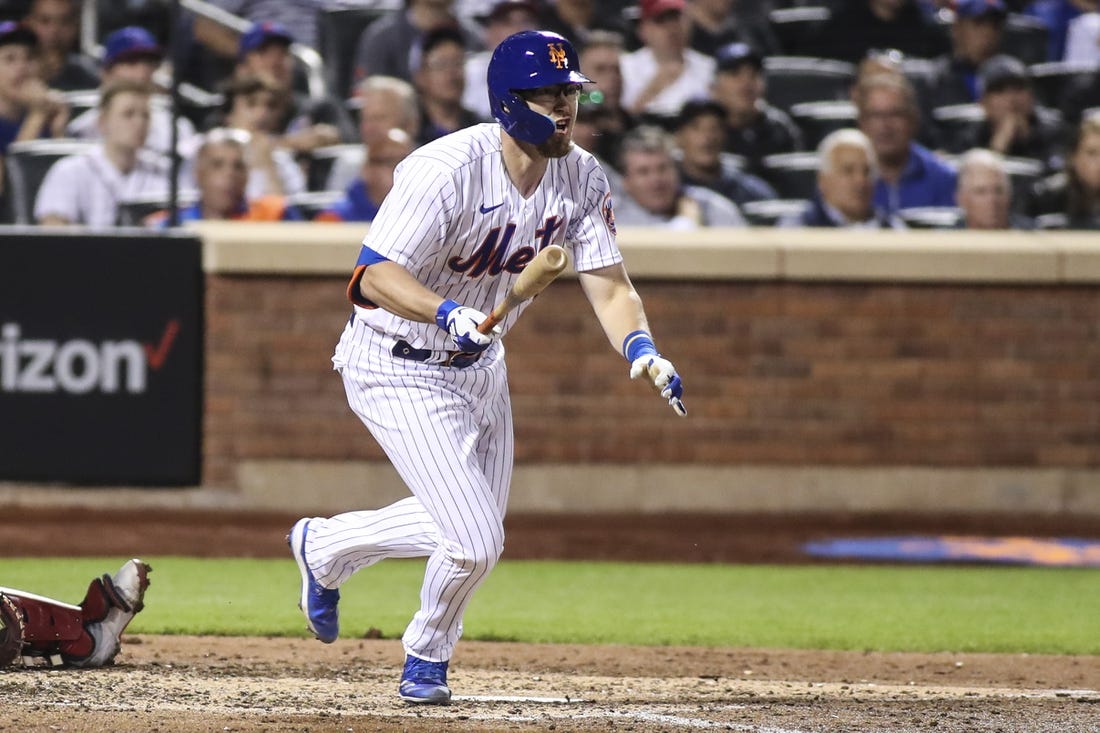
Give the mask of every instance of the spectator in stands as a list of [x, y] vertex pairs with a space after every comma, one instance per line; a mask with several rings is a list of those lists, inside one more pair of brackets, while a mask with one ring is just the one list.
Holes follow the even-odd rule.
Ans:
[[[578, 103], [578, 110], [573, 132], [573, 142], [579, 147], [591, 153], [599, 160], [609, 184], [612, 195], [617, 202], [622, 196], [622, 177], [618, 170], [618, 143], [621, 137], [616, 134], [607, 132], [611, 112], [603, 103], [586, 100]], [[614, 150], [617, 157], [609, 158], [604, 154], [607, 149]], [[615, 138], [612, 145], [605, 144], [609, 135]], [[581, 68], [586, 68], [582, 63]]]
[[720, 47], [739, 41], [762, 51], [765, 55], [780, 54], [780, 44], [767, 22], [758, 15], [738, 12], [741, 2], [737, 0], [693, 0], [686, 4], [685, 10], [689, 23], [688, 43], [690, 47], [708, 56], [714, 56]]
[[45, 225], [84, 225], [94, 227], [110, 227], [116, 225], [119, 203], [125, 200], [169, 191], [169, 170], [162, 157], [143, 148], [150, 124], [150, 86], [142, 82], [122, 79], [113, 82], [103, 90], [99, 103], [100, 142], [92, 151], [61, 159], [50, 168], [37, 193], [34, 208], [36, 222]]
[[970, 229], [1035, 229], [1034, 221], [1013, 212], [1011, 183], [1002, 158], [998, 153], [984, 149], [971, 149], [961, 156], [958, 167], [958, 187], [956, 197], [962, 214], [958, 227]]
[[746, 226], [746, 221], [735, 204], [722, 196], [706, 188], [683, 185], [675, 161], [675, 145], [670, 135], [659, 127], [651, 125], [642, 125], [628, 133], [623, 140], [620, 152], [620, 169], [623, 174], [624, 197], [616, 205], [615, 213], [618, 224], [626, 226], [646, 226], [679, 229], [718, 226]]
[[405, 0], [404, 10], [387, 15], [370, 24], [363, 33], [359, 41], [355, 58], [355, 78], [359, 79], [378, 74], [396, 77], [412, 82], [411, 55], [410, 50], [419, 46], [425, 33], [441, 27], [457, 28], [463, 35], [465, 49], [480, 50], [482, 46], [480, 30], [473, 21], [455, 16], [453, 9], [453, 0]]
[[287, 204], [285, 196], [270, 195], [250, 199], [246, 193], [249, 175], [246, 159], [250, 136], [246, 131], [227, 128], [215, 128], [204, 135], [195, 158], [195, 178], [199, 195], [198, 203], [179, 212], [179, 220], [183, 222], [198, 220], [273, 221], [302, 220], [301, 212]]
[[934, 123], [931, 113], [933, 106], [932, 99], [934, 95], [932, 85], [935, 83], [931, 74], [916, 74], [910, 77], [903, 71], [904, 54], [893, 49], [871, 51], [857, 66], [856, 77], [850, 89], [850, 99], [855, 105], [858, 88], [863, 80], [880, 75], [894, 76], [911, 85], [916, 96], [920, 119], [917, 128], [917, 140], [931, 149], [941, 150], [940, 132]]
[[414, 84], [419, 94], [421, 117], [419, 143], [423, 144], [460, 129], [483, 121], [478, 115], [462, 107], [462, 98], [464, 86], [465, 49], [462, 34], [453, 28], [441, 28], [425, 34], [412, 63]]
[[1071, 229], [1100, 229], [1100, 113], [1094, 113], [1085, 117], [1077, 128], [1073, 143], [1068, 155], [1065, 170], [1049, 177], [1038, 183], [1033, 211], [1036, 215], [1061, 214], [1065, 215], [1065, 226]]
[[979, 102], [985, 113], [985, 120], [973, 128], [965, 140], [965, 147], [985, 147], [1010, 157], [1021, 157], [1041, 161], [1047, 170], [1060, 169], [1062, 162], [1062, 127], [1054, 118], [1038, 113], [1031, 79], [1026, 66], [1016, 58], [1006, 55], [997, 55], [982, 65], [980, 73], [982, 91]]
[[876, 208], [873, 198], [876, 173], [876, 155], [870, 140], [859, 129], [845, 128], [829, 133], [818, 146], [820, 164], [817, 180], [818, 192], [801, 214], [781, 220], [780, 226], [789, 226], [886, 229], [905, 229], [904, 224], [896, 217]]
[[40, 76], [48, 87], [64, 91], [96, 89], [99, 85], [99, 70], [93, 61], [77, 52], [80, 4], [73, 0], [33, 0], [23, 22], [37, 35], [40, 47], [39, 64]]
[[38, 42], [34, 33], [28, 28], [13, 21], [0, 23], [0, 154], [4, 153], [12, 142], [62, 136], [70, 112], [60, 93], [48, 88], [38, 77], [37, 66]]
[[[152, 85], [154, 74], [164, 58], [164, 51], [150, 32], [138, 26], [127, 26], [113, 32], [105, 39], [101, 73], [101, 90], [120, 80], [130, 80]], [[151, 113], [149, 133], [144, 146], [158, 153], [166, 155], [171, 151], [172, 129], [172, 117], [169, 97], [154, 88], [150, 109]], [[74, 118], [67, 127], [68, 136], [84, 139], [99, 139], [102, 129], [98, 120], [100, 112], [98, 106]], [[194, 127], [188, 119], [182, 116], [177, 119], [178, 150], [185, 159], [193, 152], [197, 139]]]
[[401, 129], [414, 143], [419, 138], [421, 121], [418, 97], [415, 89], [410, 83], [398, 78], [375, 74], [363, 80], [357, 86], [356, 99], [360, 106], [359, 125], [359, 136], [364, 148], [355, 154], [342, 156], [335, 161], [328, 176], [325, 188], [329, 190], [341, 190], [347, 187], [359, 174], [365, 159], [365, 152], [373, 144], [385, 141], [391, 129]]
[[859, 129], [870, 139], [877, 161], [877, 176], [874, 186], [874, 202], [876, 207], [892, 215], [902, 208], [938, 206], [945, 207], [955, 206], [956, 172], [952, 167], [915, 140], [919, 119], [919, 112], [913, 87], [903, 78], [891, 75], [877, 75], [866, 79], [859, 84], [855, 96]]
[[1096, 3], [1092, 2], [1093, 8], [1088, 12], [1082, 14], [1071, 20], [1068, 25], [1065, 51], [1062, 58], [1065, 61], [1083, 65], [1095, 65], [1100, 64], [1100, 12], [1096, 12]]
[[716, 66], [714, 59], [687, 47], [687, 31], [684, 15], [685, 0], [642, 0], [637, 32], [643, 46], [636, 51], [626, 54], [623, 59], [623, 67], [630, 72], [624, 76], [623, 93], [623, 105], [629, 112], [672, 119], [687, 100], [707, 96]]
[[709, 100], [693, 100], [684, 105], [677, 120], [675, 138], [681, 152], [679, 167], [682, 181], [686, 185], [709, 188], [740, 206], [744, 203], [779, 198], [771, 186], [757, 176], [741, 171], [734, 156], [723, 152], [726, 134], [725, 121], [727, 115], [725, 110], [719, 103]]
[[615, 4], [605, 4], [592, 0], [545, 0], [539, 28], [557, 33], [568, 39], [578, 48], [588, 43], [590, 34], [598, 31], [613, 32], [624, 38], [628, 36], [630, 29], [621, 14], [614, 11]]
[[384, 198], [392, 188], [395, 167], [415, 148], [414, 142], [405, 131], [394, 128], [381, 140], [374, 143], [366, 152], [366, 157], [359, 176], [346, 189], [344, 198], [314, 217], [315, 221], [351, 221], [368, 222], [373, 220]]
[[951, 51], [936, 60], [930, 104], [935, 107], [976, 102], [980, 97], [979, 67], [999, 52], [1002, 42], [1007, 15], [1007, 10], [1002, 0], [959, 0], [954, 8], [954, 18], [950, 30], [952, 46]]
[[803, 149], [802, 133], [787, 114], [766, 102], [762, 56], [751, 47], [742, 43], [734, 43], [720, 48], [716, 56], [717, 66], [715, 77], [710, 89], [712, 98], [725, 108], [727, 115], [726, 151], [737, 155], [745, 160], [746, 169], [758, 173], [762, 167], [762, 159], [767, 155], [790, 152]]
[[[499, 43], [512, 34], [526, 30], [538, 28], [539, 6], [532, 0], [497, 0], [483, 20], [484, 25], [483, 38], [485, 49], [468, 54], [465, 63], [465, 81], [462, 106], [488, 121], [492, 119], [488, 99], [487, 74], [488, 65], [493, 51]], [[582, 62], [582, 68], [588, 69]]]
[[225, 89], [225, 109], [224, 126], [249, 132], [249, 138], [246, 159], [249, 169], [247, 192], [250, 199], [266, 195], [292, 195], [306, 191], [305, 176], [289, 151], [281, 147], [281, 139], [277, 133], [278, 120], [286, 105], [290, 103], [288, 90], [262, 77], [254, 76], [242, 76], [234, 79]]
[[357, 96], [360, 102], [359, 132], [361, 141], [368, 146], [374, 142], [386, 139], [390, 130], [396, 128], [402, 130], [413, 140], [418, 139], [421, 122], [416, 91], [412, 84], [398, 78], [376, 75], [363, 80], [357, 88]]
[[946, 36], [922, 10], [917, 0], [851, 0], [838, 5], [825, 25], [807, 50], [807, 54], [843, 60], [855, 63], [866, 56], [872, 49], [897, 49], [906, 55], [921, 58], [934, 58], [948, 51], [949, 45]]
[[618, 145], [623, 135], [636, 124], [632, 115], [622, 107], [623, 74], [622, 70], [623, 38], [614, 32], [596, 30], [588, 34], [586, 43], [578, 51], [580, 66], [594, 83], [586, 86], [582, 92], [580, 106], [600, 107], [601, 112], [590, 117], [599, 126], [598, 149], [588, 151], [596, 153], [606, 161], [618, 161]]
[[293, 92], [294, 60], [290, 50], [294, 38], [286, 27], [274, 22], [254, 23], [240, 38], [237, 50], [237, 60], [234, 77], [253, 76], [263, 77], [291, 92], [291, 103], [285, 107], [277, 122], [276, 129], [281, 146], [296, 153], [306, 153], [320, 147], [353, 140], [355, 135], [354, 126], [341, 101], [328, 95], [318, 99], [312, 99], [306, 94]]
[[1017, 9], [1021, 14], [1035, 18], [1045, 26], [1047, 31], [1047, 56], [1039, 61], [1050, 61], [1062, 59], [1067, 47], [1067, 36], [1070, 25], [1081, 14], [1098, 10], [1096, 0], [1032, 0], [1022, 3], [1018, 1], [1010, 4], [1010, 8]]

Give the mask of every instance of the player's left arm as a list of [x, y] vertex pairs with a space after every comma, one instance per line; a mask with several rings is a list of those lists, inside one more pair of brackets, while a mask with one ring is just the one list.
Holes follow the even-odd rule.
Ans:
[[687, 416], [682, 401], [683, 385], [674, 365], [658, 352], [652, 338], [641, 298], [636, 292], [622, 262], [610, 266], [578, 273], [579, 281], [612, 347], [624, 355], [631, 364], [630, 377], [634, 379], [644, 376], [658, 393], [667, 400], [679, 416]]

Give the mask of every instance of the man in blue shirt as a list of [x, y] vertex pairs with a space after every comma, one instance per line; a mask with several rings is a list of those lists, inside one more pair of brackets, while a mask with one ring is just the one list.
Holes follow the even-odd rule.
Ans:
[[394, 169], [414, 149], [415, 145], [409, 135], [402, 130], [395, 128], [389, 131], [385, 137], [371, 145], [367, 150], [361, 174], [347, 187], [343, 198], [314, 217], [314, 221], [346, 221], [367, 222], [372, 221], [383, 199], [393, 186]]
[[951, 207], [955, 205], [956, 173], [953, 167], [927, 148], [915, 142], [920, 117], [914, 89], [903, 76], [891, 74], [871, 76], [860, 82], [855, 94], [859, 128], [871, 141], [878, 159], [879, 169], [874, 190], [874, 205], [892, 215], [901, 209], [917, 207]]
[[857, 129], [843, 128], [828, 134], [819, 145], [817, 151], [820, 162], [817, 179], [817, 192], [800, 213], [783, 217], [778, 226], [847, 228], [856, 229], [904, 229], [906, 225], [898, 218], [876, 209], [872, 200], [874, 183], [877, 167], [872, 145], [865, 135]]

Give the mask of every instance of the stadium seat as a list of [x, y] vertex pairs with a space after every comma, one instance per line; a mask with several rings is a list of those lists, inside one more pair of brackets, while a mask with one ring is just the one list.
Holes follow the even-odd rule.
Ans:
[[67, 156], [85, 152], [96, 146], [95, 142], [64, 138], [60, 139], [45, 139], [11, 143], [4, 158], [4, 163], [10, 192], [11, 216], [14, 224], [35, 224], [33, 213], [35, 198], [45, 176], [54, 163]]
[[286, 204], [295, 208], [308, 220], [313, 219], [317, 214], [343, 198], [344, 191], [308, 191], [286, 197]]
[[793, 105], [790, 110], [790, 114], [803, 133], [805, 147], [814, 149], [827, 134], [839, 129], [856, 126], [857, 110], [851, 101], [823, 101], [821, 102], [806, 102]]
[[1037, 103], [1052, 108], [1057, 108], [1061, 107], [1067, 82], [1080, 75], [1095, 73], [1100, 70], [1099, 66], [1070, 62], [1057, 61], [1032, 64], [1029, 68]]
[[[119, 203], [117, 222], [118, 226], [148, 226], [147, 218], [158, 212], [167, 212], [170, 202], [166, 195], [152, 196], [125, 200]], [[199, 195], [193, 190], [182, 190], [178, 192], [177, 205], [179, 209], [189, 207], [196, 203]]]
[[1035, 218], [1036, 228], [1042, 230], [1055, 230], [1066, 229], [1069, 223], [1067, 215], [1062, 213], [1050, 213], [1040, 215]]
[[339, 168], [344, 171], [354, 169], [357, 173], [364, 159], [364, 145], [357, 143], [351, 143], [327, 146], [315, 149], [309, 155], [307, 165], [307, 190], [312, 191], [322, 191], [342, 188], [351, 181], [330, 181], [334, 169], [339, 163]]
[[805, 199], [775, 199], [749, 202], [738, 205], [750, 226], [775, 226], [780, 220], [792, 216], [797, 216], [803, 211], [807, 204]]
[[830, 18], [831, 12], [829, 8], [824, 6], [802, 6], [800, 7], [778, 8], [768, 13], [768, 21], [783, 53], [795, 56], [809, 53], [813, 43], [821, 29]]
[[356, 51], [361, 34], [372, 22], [397, 9], [399, 5], [395, 4], [391, 7], [338, 7], [326, 8], [318, 11], [318, 49], [324, 65], [328, 89], [338, 98], [342, 99], [351, 96], [354, 79], [354, 66]]
[[1002, 52], [1016, 57], [1028, 65], [1046, 62], [1049, 57], [1049, 31], [1045, 23], [1031, 16], [1011, 12], [1006, 19], [1001, 47]]
[[951, 229], [956, 227], [961, 219], [961, 211], [955, 207], [941, 207], [932, 206], [928, 207], [916, 207], [900, 209], [897, 214], [908, 227], [916, 229]]
[[762, 164], [762, 176], [770, 183], [781, 199], [811, 199], [816, 191], [816, 181], [819, 162], [817, 154], [812, 152], [798, 152], [776, 154], [764, 157]]
[[766, 82], [765, 97], [769, 103], [786, 111], [796, 104], [814, 101], [844, 100], [849, 98], [849, 90], [855, 79], [855, 66], [847, 62], [809, 57], [772, 56], [764, 60], [764, 75]]
[[97, 106], [99, 101], [99, 89], [81, 89], [83, 90], [66, 91], [61, 93], [70, 110], [70, 119], [74, 119], [85, 112]]
[[901, 60], [900, 68], [901, 72], [912, 85], [917, 96], [919, 104], [924, 105], [924, 101], [930, 98], [933, 90], [937, 83], [937, 65], [934, 60], [911, 57], [906, 57]]
[[937, 137], [941, 142], [943, 149], [950, 153], [962, 153], [966, 145], [966, 140], [970, 132], [983, 122], [985, 118], [985, 113], [981, 106], [975, 103], [948, 105], [934, 108], [931, 113], [932, 121], [938, 131]]
[[1003, 162], [1011, 183], [1013, 194], [1013, 201], [1018, 211], [1031, 195], [1034, 188], [1044, 175], [1045, 171], [1045, 165], [1043, 161], [1028, 158], [1006, 157]]

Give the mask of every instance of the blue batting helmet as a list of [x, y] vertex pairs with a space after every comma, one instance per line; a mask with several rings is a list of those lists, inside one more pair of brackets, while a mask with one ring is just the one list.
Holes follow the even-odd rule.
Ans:
[[530, 109], [527, 104], [515, 91], [562, 84], [592, 82], [580, 72], [577, 54], [570, 41], [555, 32], [531, 30], [513, 34], [500, 43], [493, 52], [488, 68], [487, 79], [490, 107], [494, 117], [508, 134], [518, 139], [537, 145], [547, 140], [554, 133], [555, 125], [551, 119]]

